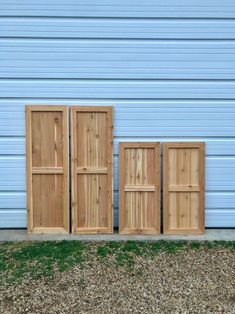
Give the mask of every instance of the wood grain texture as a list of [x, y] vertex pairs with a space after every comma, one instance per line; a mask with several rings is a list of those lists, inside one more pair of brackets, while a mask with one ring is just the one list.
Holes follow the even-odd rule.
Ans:
[[71, 106], [71, 145], [72, 167], [72, 232], [76, 234], [112, 233], [113, 231], [113, 138], [113, 128], [112, 107], [106, 106]]
[[119, 232], [122, 234], [160, 234], [160, 143], [124, 142], [119, 144]]
[[65, 106], [41, 105], [31, 105], [25, 107], [26, 111], [26, 158], [27, 180], [27, 187], [28, 233], [42, 234], [45, 233], [69, 233], [69, 169], [68, 132], [68, 108]]
[[164, 184], [163, 193], [163, 216], [164, 234], [204, 234], [204, 210], [205, 178], [205, 144], [201, 142], [177, 142], [175, 143], [164, 143], [163, 148], [163, 180]]

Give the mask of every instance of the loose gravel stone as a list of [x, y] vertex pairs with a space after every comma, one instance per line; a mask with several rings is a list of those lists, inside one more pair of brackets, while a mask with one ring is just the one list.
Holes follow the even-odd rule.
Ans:
[[134, 256], [134, 267], [118, 266], [111, 255], [104, 261], [95, 255], [81, 266], [77, 265], [62, 273], [57, 271], [52, 278], [42, 278], [38, 280], [26, 279], [19, 284], [6, 285], [0, 288], [0, 313], [7, 313], [89, 313], [93, 314], [118, 313], [167, 313], [235, 313], [235, 251], [228, 249], [202, 249], [198, 250], [183, 250], [173, 254], [162, 252], [157, 253], [154, 257], [146, 256]]

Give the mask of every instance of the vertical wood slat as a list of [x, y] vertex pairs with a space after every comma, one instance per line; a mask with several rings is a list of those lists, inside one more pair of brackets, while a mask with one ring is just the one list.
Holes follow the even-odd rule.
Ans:
[[106, 106], [71, 106], [71, 138], [72, 176], [72, 233], [76, 234], [113, 233], [113, 139], [113, 128], [112, 107]]
[[119, 144], [119, 232], [122, 234], [160, 234], [160, 143], [134, 142], [124, 142]]
[[46, 233], [69, 233], [69, 174], [68, 125], [68, 107], [60, 105], [29, 105], [25, 107], [26, 115], [26, 160], [27, 182], [27, 215], [28, 221], [27, 228], [29, 233], [41, 234]]
[[163, 203], [163, 225], [165, 234], [204, 234], [204, 219], [205, 169], [205, 144], [201, 142], [181, 142], [169, 143], [163, 143]]

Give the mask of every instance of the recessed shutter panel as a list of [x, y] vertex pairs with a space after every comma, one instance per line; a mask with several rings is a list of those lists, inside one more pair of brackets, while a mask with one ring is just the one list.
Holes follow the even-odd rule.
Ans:
[[204, 217], [205, 171], [204, 167], [205, 159], [205, 147], [204, 143], [200, 143], [194, 142], [190, 143], [186, 142], [182, 143], [164, 143], [163, 158], [164, 203], [163, 206], [164, 233], [169, 234], [200, 234], [204, 232]]
[[160, 143], [126, 143], [120, 143], [119, 150], [119, 229], [121, 234], [156, 234], [160, 233]]
[[109, 233], [113, 232], [113, 172], [112, 168], [113, 160], [112, 140], [113, 142], [112, 127], [112, 107], [80, 106], [82, 107], [72, 107], [71, 112], [71, 127], [72, 157], [72, 227], [73, 233]]
[[27, 148], [26, 152], [27, 174], [27, 197], [28, 219], [28, 233], [65, 233], [69, 232], [69, 203], [68, 152], [68, 108], [65, 106], [46, 106], [48, 105], [35, 106], [26, 106], [26, 144]]

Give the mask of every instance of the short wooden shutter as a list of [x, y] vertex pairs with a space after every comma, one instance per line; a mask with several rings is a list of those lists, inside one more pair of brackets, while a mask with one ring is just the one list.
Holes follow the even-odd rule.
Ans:
[[69, 180], [68, 173], [69, 169], [68, 142], [68, 108], [65, 106], [31, 105], [33, 106], [26, 106], [26, 152], [27, 174], [27, 197], [28, 219], [28, 233], [69, 233]]
[[156, 234], [160, 233], [160, 143], [133, 143], [124, 142], [119, 144], [119, 230], [121, 234]]
[[179, 143], [164, 143], [163, 154], [163, 170], [164, 192], [163, 218], [164, 220], [164, 234], [200, 234], [204, 232], [204, 190], [205, 172], [204, 168], [205, 158], [205, 148], [204, 143], [192, 142], [183, 142]]
[[71, 107], [71, 117], [72, 169], [72, 233], [113, 233], [113, 169], [112, 171], [113, 158], [112, 141], [113, 143], [112, 126], [112, 107], [88, 106]]

